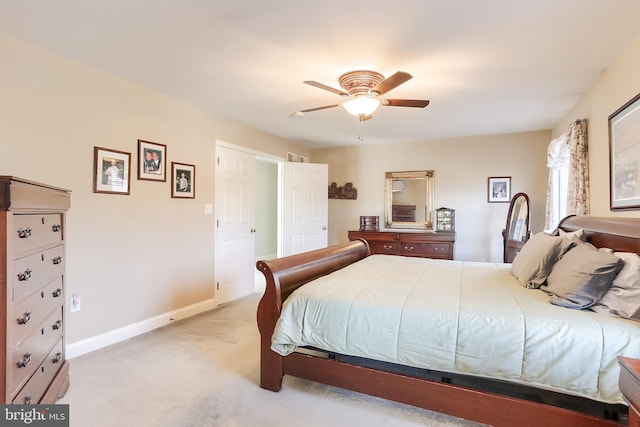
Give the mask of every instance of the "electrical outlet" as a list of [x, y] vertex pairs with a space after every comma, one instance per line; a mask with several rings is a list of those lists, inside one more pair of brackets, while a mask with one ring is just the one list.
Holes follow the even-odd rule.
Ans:
[[79, 292], [73, 292], [72, 296], [70, 300], [70, 312], [75, 312], [80, 311], [81, 307], [81, 300]]
[[204, 205], [204, 213], [208, 215], [212, 215], [213, 213], [213, 205], [208, 203]]

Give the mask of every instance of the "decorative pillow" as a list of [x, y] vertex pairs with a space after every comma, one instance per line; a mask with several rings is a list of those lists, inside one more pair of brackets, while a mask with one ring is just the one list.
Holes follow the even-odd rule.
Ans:
[[576, 243], [569, 239], [540, 232], [536, 234], [528, 240], [513, 260], [511, 272], [520, 282], [524, 286], [528, 288], [538, 288], [544, 283], [554, 264], [558, 259]]
[[563, 307], [580, 309], [590, 307], [600, 300], [610, 288], [614, 279], [623, 266], [622, 260], [614, 255], [594, 249], [590, 244], [579, 243], [565, 254], [553, 267], [544, 285], [539, 288], [551, 295], [551, 303]]
[[622, 269], [618, 274], [609, 290], [598, 303], [591, 307], [592, 310], [598, 312], [640, 321], [640, 256], [634, 253], [624, 252], [613, 253], [624, 261], [624, 265]]

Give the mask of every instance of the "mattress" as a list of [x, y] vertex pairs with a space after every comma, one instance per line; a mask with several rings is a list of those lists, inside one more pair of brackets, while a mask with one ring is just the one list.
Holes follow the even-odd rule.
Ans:
[[552, 305], [544, 291], [523, 288], [510, 273], [510, 264], [467, 262], [382, 255], [372, 255], [342, 269], [308, 283], [298, 289], [285, 301], [272, 338], [272, 350], [284, 356], [300, 347], [309, 346], [337, 353], [422, 368], [503, 380], [584, 397], [607, 403], [625, 403], [617, 386], [619, 369], [616, 356], [640, 357], [640, 323], [583, 310], [573, 310]]

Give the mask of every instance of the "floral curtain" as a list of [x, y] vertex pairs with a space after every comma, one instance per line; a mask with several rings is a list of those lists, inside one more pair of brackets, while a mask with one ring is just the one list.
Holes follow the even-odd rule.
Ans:
[[545, 219], [545, 230], [553, 230], [565, 215], [588, 215], [590, 211], [589, 198], [590, 185], [589, 181], [588, 148], [586, 130], [587, 121], [583, 119], [574, 121], [561, 136], [551, 141], [548, 147], [547, 158], [547, 165], [549, 169], [549, 175]]
[[567, 131], [569, 138], [570, 161], [569, 170], [567, 204], [567, 215], [589, 215], [590, 211], [590, 203], [589, 199], [590, 189], [588, 151], [588, 145], [586, 129], [587, 122], [585, 118], [582, 120], [577, 120], [570, 125]]

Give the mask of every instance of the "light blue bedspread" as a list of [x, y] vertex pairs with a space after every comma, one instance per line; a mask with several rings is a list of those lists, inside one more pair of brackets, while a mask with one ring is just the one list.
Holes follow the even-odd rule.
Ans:
[[379, 255], [373, 255], [347, 267], [302, 286], [286, 300], [272, 339], [272, 350], [286, 356], [300, 346], [311, 346], [333, 352], [429, 369], [500, 379], [585, 397], [608, 403], [624, 403], [617, 385], [619, 369], [616, 356], [640, 357], [640, 323], [583, 310], [573, 310], [551, 305], [548, 296], [543, 291], [523, 288], [510, 273], [510, 264], [477, 263]]

